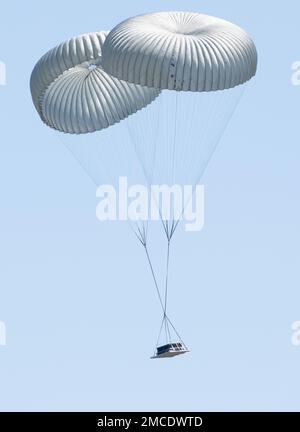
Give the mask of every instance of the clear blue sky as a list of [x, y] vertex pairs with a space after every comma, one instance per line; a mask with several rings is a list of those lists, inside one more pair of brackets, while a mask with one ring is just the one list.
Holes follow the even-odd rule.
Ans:
[[[7, 347], [0, 346], [0, 410], [299, 410], [300, 348], [291, 344], [291, 323], [300, 319], [299, 230], [300, 211], [299, 190], [300, 175], [299, 120], [300, 88], [290, 84], [291, 64], [300, 59], [299, 36], [299, 5], [291, 0], [238, 2], [233, 0], [182, 1], [93, 1], [86, 2], [53, 0], [47, 5], [32, 1], [18, 2], [12, 1], [1, 4], [0, 23], [0, 60], [7, 65], [7, 87], [0, 87], [0, 129], [1, 133], [0, 182], [1, 195], [0, 214], [0, 318], [7, 326]], [[73, 35], [110, 28], [129, 16], [161, 9], [197, 11], [222, 17], [241, 25], [251, 34], [258, 48], [259, 66], [257, 77], [248, 88], [202, 180], [206, 190], [206, 223], [203, 232], [190, 234], [178, 229], [176, 237], [176, 252], [173, 258], [171, 307], [179, 328], [193, 352], [170, 361], [149, 361], [159, 324], [159, 310], [144, 255], [126, 224], [100, 224], [95, 217], [95, 186], [54, 133], [39, 121], [31, 101], [28, 83], [33, 64], [46, 50]]]

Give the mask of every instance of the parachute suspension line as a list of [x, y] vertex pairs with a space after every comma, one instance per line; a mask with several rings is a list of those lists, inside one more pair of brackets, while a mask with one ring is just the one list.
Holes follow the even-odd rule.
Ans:
[[165, 318], [169, 321], [168, 322], [171, 326], [173, 330], [179, 339], [179, 340], [186, 349], [187, 349], [187, 347], [185, 343], [183, 341], [180, 335], [171, 321], [168, 317]]
[[[177, 336], [184, 347], [187, 348], [176, 328], [167, 316], [167, 305], [168, 299], [169, 277], [170, 247], [171, 240], [180, 221], [180, 217], [178, 220], [172, 219], [172, 221], [164, 220], [161, 218], [167, 239], [167, 258], [166, 271], [165, 288], [164, 303], [163, 316], [158, 337], [156, 348], [157, 348], [163, 328], [165, 329], [166, 341], [170, 342], [171, 338], [170, 331], [170, 326]], [[172, 162], [171, 174], [173, 182], [175, 182], [175, 160], [176, 138], [176, 134], [178, 111], [178, 104], [177, 95], [176, 93], [175, 112], [175, 121], [174, 128], [173, 145], [171, 158]], [[199, 181], [202, 175], [204, 170], [212, 156], [228, 122], [227, 121], [216, 135], [214, 142], [214, 146], [211, 153], [204, 162], [201, 172], [196, 181], [193, 185], [195, 186]], [[218, 102], [214, 101], [208, 112], [208, 125], [217, 117], [216, 109], [215, 109]], [[207, 139], [208, 131], [202, 128], [200, 139], [200, 142], [203, 147]], [[182, 151], [182, 156], [185, 163], [185, 168], [187, 172], [192, 168], [191, 164], [191, 160], [189, 164], [185, 154]], [[186, 206], [192, 198], [191, 195], [183, 207], [181, 216], [182, 216]], [[237, 105], [238, 100], [229, 116], [229, 120], [233, 114]], [[196, 103], [194, 103], [193, 118], [197, 111], [196, 108]], [[186, 130], [187, 136], [190, 131]]]
[[155, 357], [157, 348], [159, 345], [160, 337], [161, 335], [164, 323], [164, 318], [161, 322], [159, 331], [155, 347], [154, 352], [153, 356], [154, 355]]
[[180, 335], [176, 329], [174, 325], [170, 319], [167, 314], [168, 291], [169, 285], [169, 274], [170, 254], [170, 250], [171, 240], [177, 225], [172, 225], [171, 229], [169, 229], [168, 221], [166, 221], [167, 230], [168, 234], [167, 239], [167, 250], [166, 269], [165, 288], [164, 299], [163, 316], [159, 333], [157, 341], [156, 348], [158, 347], [159, 342], [163, 327], [164, 325], [165, 331], [166, 343], [171, 343], [171, 338], [170, 325], [173, 330], [182, 344], [187, 350], [187, 348]]
[[170, 256], [170, 252], [171, 240], [177, 225], [173, 219], [171, 226], [167, 219], [164, 224], [167, 238], [167, 251], [166, 266], [165, 283], [165, 287], [163, 309], [163, 315], [160, 329], [157, 342], [156, 348], [157, 348], [163, 328], [164, 326], [165, 332], [166, 343], [171, 343], [171, 336], [170, 325], [173, 330], [185, 348], [186, 346], [174, 325], [171, 321], [167, 314], [168, 295], [169, 281], [169, 272]]
[[[166, 286], [165, 299], [164, 304], [162, 298], [151, 260], [147, 246], [147, 243], [141, 238], [137, 235], [138, 238], [142, 244], [144, 248], [147, 258], [155, 286], [161, 307], [163, 312], [163, 316], [156, 344], [156, 349], [158, 346], [163, 327], [165, 328], [166, 342], [171, 342], [171, 334], [169, 326], [170, 325], [184, 347], [186, 347], [174, 325], [170, 319], [167, 314], [167, 297], [166, 292], [167, 294], [168, 280], [168, 270], [167, 268]], [[169, 245], [168, 247], [167, 267], [169, 267]]]
[[[213, 140], [213, 144], [212, 150], [204, 161], [201, 172], [194, 181], [193, 186], [196, 186], [199, 182], [206, 168], [213, 156], [216, 150], [217, 146], [223, 135], [230, 121], [234, 114], [241, 99], [243, 95], [245, 90], [245, 85], [239, 89], [238, 93], [236, 89], [235, 92], [231, 91], [230, 98], [226, 97], [225, 92], [221, 93], [220, 98], [214, 100], [214, 104], [210, 106], [210, 110], [209, 115], [207, 121], [208, 124], [213, 123], [219, 124], [225, 116], [218, 112], [217, 105], [223, 105], [230, 106], [230, 110], [226, 119], [223, 123], [222, 127], [218, 129], [218, 130]], [[208, 130], [205, 131], [205, 128], [202, 128], [201, 138], [199, 136], [199, 142], [203, 145], [207, 140]], [[188, 198], [183, 207], [181, 217], [182, 218], [185, 209], [189, 204], [193, 196], [194, 192], [188, 197]], [[186, 170], [192, 169], [192, 167], [186, 164], [185, 169]], [[174, 232], [177, 227], [180, 220], [180, 218], [176, 223]], [[197, 163], [201, 162], [197, 160]]]
[[[157, 116], [156, 109], [158, 113], [161, 109], [161, 98], [159, 97], [153, 102], [154, 108], [151, 104], [139, 113], [136, 114], [140, 117], [140, 121], [133, 122], [130, 118], [126, 124], [130, 139], [133, 144], [134, 150], [141, 167], [148, 186], [151, 186], [153, 179], [156, 162], [157, 144], [158, 143], [159, 131], [160, 116]], [[147, 145], [143, 147], [143, 152], [147, 151], [146, 158], [142, 157], [140, 146], [140, 142], [146, 143]], [[154, 132], [153, 139], [151, 140], [152, 148], [149, 142], [149, 137]], [[150, 167], [148, 170], [146, 165], [145, 160], [150, 161]], [[149, 131], [144, 126], [152, 127]]]
[[178, 339], [182, 344], [185, 349], [187, 349], [187, 347], [182, 338], [176, 329], [174, 325], [168, 316], [166, 315], [167, 316], [163, 316], [163, 318], [161, 322], [160, 328], [156, 344], [156, 349], [159, 345], [160, 339], [164, 325], [165, 327], [165, 331], [167, 332], [166, 337], [166, 342], [169, 343], [171, 342], [171, 335], [169, 325], [170, 325], [174, 332], [178, 338]]
[[159, 340], [163, 325], [165, 326], [166, 341], [171, 341], [171, 335], [169, 325], [170, 324], [177, 336], [181, 339], [178, 333], [170, 319], [167, 315], [167, 298], [168, 280], [169, 258], [169, 243], [168, 246], [167, 267], [166, 287], [164, 303], [161, 295], [158, 284], [153, 267], [153, 265], [149, 253], [146, 240], [142, 233], [139, 229], [139, 234], [141, 235], [136, 235], [144, 248], [147, 258], [155, 286], [159, 300], [163, 313], [163, 317], [161, 326], [158, 339]]
[[168, 289], [168, 284], [169, 268], [170, 250], [170, 240], [168, 240], [167, 247], [167, 254], [166, 271], [165, 288], [164, 305], [164, 315], [166, 315], [167, 307]]
[[176, 143], [177, 125], [178, 106], [178, 92], [176, 92], [175, 103], [174, 123], [174, 133], [173, 140], [172, 159], [172, 182], [174, 185], [175, 181], [175, 157]]
[[[157, 348], [163, 328], [165, 331], [166, 341], [171, 342], [171, 338], [170, 325], [174, 330], [174, 331], [178, 336], [178, 333], [167, 315], [167, 305], [168, 283], [169, 265], [170, 245], [170, 241], [174, 232], [175, 226], [175, 221], [164, 221], [162, 215], [159, 203], [156, 203], [160, 217], [168, 242], [168, 248], [167, 265], [165, 287], [165, 295], [164, 300], [161, 294], [147, 245], [148, 221], [141, 226], [135, 223], [135, 228], [132, 228], [137, 238], [144, 248], [159, 301], [162, 309], [163, 315], [156, 346]], [[149, 123], [154, 125], [155, 133], [153, 143], [154, 151], [149, 156], [150, 161], [151, 159], [150, 169], [147, 168], [140, 153], [138, 141], [135, 138], [136, 134], [133, 134], [131, 128], [128, 126], [128, 130], [131, 140], [134, 145], [135, 152], [141, 165], [144, 176], [148, 185], [149, 189], [152, 183], [156, 161], [156, 155], [158, 136], [159, 116], [158, 119], [158, 123], [152, 121]], [[172, 158], [172, 178], [175, 179], [175, 162], [176, 140], [176, 128], [174, 126], [173, 147], [171, 156]], [[140, 128], [140, 134], [142, 137], [142, 141], [147, 142], [147, 137], [143, 128]], [[152, 115], [151, 107], [144, 111], [144, 115], [148, 115], [149, 119], [147, 120], [153, 120], [149, 117], [153, 116]], [[177, 107], [178, 102], [176, 93], [176, 109], [174, 121], [176, 127], [178, 112]], [[154, 101], [157, 103], [160, 101]]]
[[131, 226], [132, 229], [137, 238], [142, 245], [145, 251], [153, 280], [157, 293], [159, 301], [163, 311], [164, 311], [164, 305], [159, 288], [157, 280], [149, 253], [147, 245], [147, 232], [145, 228], [145, 224], [141, 229], [137, 224], [136, 226], [136, 230]]
[[[175, 105], [173, 123], [173, 141], [170, 145], [170, 156], [171, 164], [169, 178], [171, 184], [175, 184], [176, 178], [176, 157], [177, 133], [177, 129], [179, 110], [179, 93], [180, 92], [176, 91], [175, 98]], [[161, 214], [161, 210], [159, 209], [160, 215], [168, 243], [168, 255], [169, 253], [169, 244], [177, 225], [179, 221], [175, 221], [174, 214], [170, 221], [166, 220], [164, 221]], [[159, 202], [157, 207], [159, 208]], [[169, 277], [166, 275], [166, 279]]]
[[[136, 224], [136, 230], [131, 226], [137, 238], [142, 245], [145, 251], [147, 259], [149, 265], [156, 290], [160, 304], [162, 309], [163, 315], [158, 337], [156, 347], [157, 348], [163, 328], [165, 329], [166, 342], [169, 343], [171, 342], [171, 337], [170, 326], [178, 337], [180, 341], [185, 347], [185, 345], [180, 336], [174, 325], [170, 319], [167, 314], [167, 307], [168, 281], [169, 270], [170, 248], [170, 244], [171, 238], [170, 236], [168, 242], [167, 257], [166, 272], [165, 291], [164, 302], [161, 295], [151, 259], [148, 249], [147, 244], [147, 232], [144, 224], [142, 228]], [[171, 231], [168, 231], [172, 237]]]
[[[197, 158], [192, 160], [188, 160], [184, 145], [178, 147], [179, 142], [176, 143], [176, 129], [180, 121], [184, 119], [183, 123], [187, 125], [184, 135], [180, 137], [180, 143], [183, 137], [186, 137], [186, 142], [191, 142], [193, 138], [191, 134], [192, 129], [191, 122], [197, 121], [197, 113], [205, 109], [207, 95], [193, 95], [193, 99], [191, 104], [192, 108], [188, 114], [182, 108], [181, 104], [178, 103], [178, 94], [176, 91], [175, 110], [177, 122], [175, 122], [174, 131], [174, 150], [176, 146], [176, 158], [175, 157], [175, 150], [173, 154], [175, 160], [178, 157], [182, 160], [182, 171], [187, 172], [194, 172], [193, 165], [197, 165], [202, 166], [199, 175], [195, 178], [191, 179], [190, 183], [195, 187], [199, 182], [207, 165], [212, 158], [219, 142], [242, 97], [245, 90], [244, 85], [239, 91], [231, 92], [231, 94], [222, 93], [212, 99], [209, 105], [207, 111], [205, 124], [202, 124], [201, 132], [196, 139], [199, 143], [197, 144], [205, 154], [205, 147], [208, 140], [209, 132], [213, 124], [217, 124], [221, 123], [223, 125], [216, 132], [214, 136], [212, 149], [201, 165], [201, 159]], [[194, 194], [194, 190], [183, 205], [181, 214], [179, 218], [171, 222], [171, 229], [168, 228], [168, 224], [164, 221], [166, 236], [171, 238], [184, 214], [185, 209], [189, 204]], [[217, 109], [220, 106], [228, 107], [228, 115], [222, 114], [222, 110]], [[176, 171], [174, 167], [174, 176]]]
[[149, 253], [147, 246], [147, 244], [144, 244], [144, 248], [146, 253], [147, 258], [150, 268], [151, 272], [155, 285], [159, 300], [163, 310], [164, 310], [164, 306], [160, 292], [157, 281], [154, 271], [153, 267]]
[[168, 324], [167, 315], [167, 308], [168, 290], [168, 286], [169, 268], [170, 248], [170, 239], [168, 239], [167, 246], [167, 252], [166, 271], [165, 287], [164, 300], [164, 314], [163, 319], [165, 323], [165, 326], [166, 340], [170, 339], [170, 332]]

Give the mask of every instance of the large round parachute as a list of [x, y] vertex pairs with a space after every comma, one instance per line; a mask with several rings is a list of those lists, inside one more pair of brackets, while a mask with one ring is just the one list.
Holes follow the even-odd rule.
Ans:
[[121, 81], [104, 72], [102, 65], [102, 49], [107, 33], [103, 32], [91, 33], [72, 38], [49, 51], [38, 61], [31, 75], [30, 87], [34, 104], [42, 120], [49, 126], [65, 133], [78, 134], [92, 132], [103, 129], [116, 123], [134, 113], [154, 100], [159, 95], [159, 90], [140, 86]]
[[103, 48], [103, 65], [107, 72], [121, 79], [134, 83], [162, 89], [185, 91], [211, 91], [228, 89], [244, 83], [255, 75], [257, 63], [257, 55], [255, 46], [248, 34], [241, 28], [231, 23], [221, 19], [197, 13], [185, 12], [158, 12], [127, 19], [115, 27], [108, 36]]

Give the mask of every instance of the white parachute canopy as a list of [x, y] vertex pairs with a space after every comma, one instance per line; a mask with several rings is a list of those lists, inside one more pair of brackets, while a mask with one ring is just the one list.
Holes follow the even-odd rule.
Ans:
[[38, 61], [31, 75], [30, 87], [34, 104], [42, 120], [49, 126], [55, 129], [66, 133], [77, 134], [92, 132], [104, 129], [120, 121], [144, 107], [157, 97], [160, 91], [121, 81], [104, 72], [102, 65], [102, 47], [108, 32], [97, 32], [74, 37], [49, 51]]
[[197, 13], [185, 12], [158, 12], [127, 19], [115, 27], [108, 36], [103, 47], [103, 65], [106, 71], [122, 80], [155, 88], [183, 91], [212, 91], [228, 89], [244, 83], [255, 75], [257, 64], [257, 55], [254, 43], [245, 31], [239, 27], [225, 20]]

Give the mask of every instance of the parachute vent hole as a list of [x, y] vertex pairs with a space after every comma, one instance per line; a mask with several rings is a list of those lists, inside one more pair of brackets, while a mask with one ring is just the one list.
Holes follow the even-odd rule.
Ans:
[[97, 69], [97, 65], [95, 64], [91, 64], [88, 66], [88, 70], [90, 71], [94, 71], [93, 70]]

